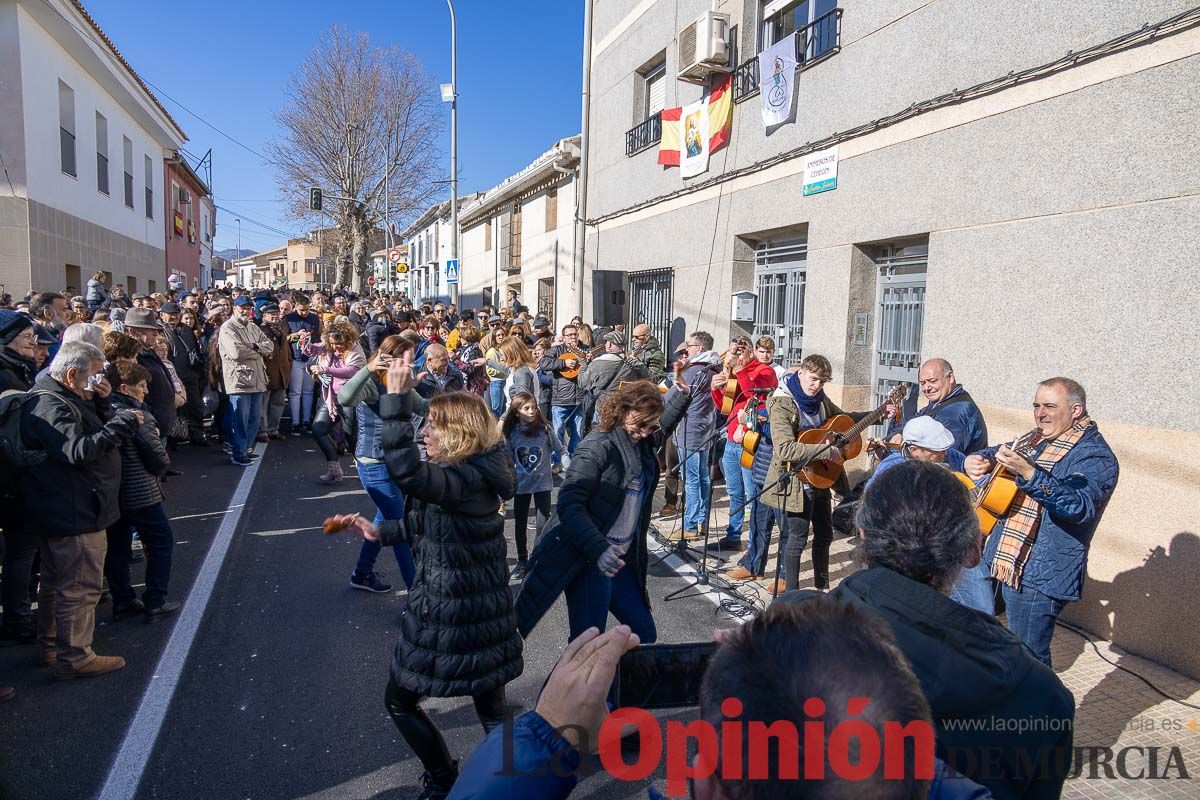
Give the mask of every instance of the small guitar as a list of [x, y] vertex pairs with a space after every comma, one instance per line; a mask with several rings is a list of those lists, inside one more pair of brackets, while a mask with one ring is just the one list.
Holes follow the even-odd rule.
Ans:
[[[958, 472], [954, 473], [969, 491], [972, 505], [980, 525], [981, 532], [985, 538], [991, 533], [997, 521], [1008, 514], [1019, 491], [1014, 476], [997, 463], [992, 471], [977, 484], [967, 474]], [[1036, 428], [1016, 440], [1009, 446], [1016, 452], [1026, 458], [1033, 458], [1032, 447], [1036, 443], [1039, 432]]]
[[863, 450], [862, 431], [883, 419], [889, 405], [899, 407], [908, 390], [906, 385], [900, 384], [891, 391], [885, 402], [856, 423], [847, 415], [837, 415], [819, 427], [801, 431], [797, 438], [799, 443], [814, 445], [830, 444], [828, 455], [812, 461], [800, 470], [799, 475], [803, 482], [819, 489], [831, 488], [842, 472], [844, 461], [857, 457]]
[[728, 416], [733, 410], [740, 392], [740, 388], [734, 372], [734, 365], [742, 352], [743, 347], [739, 346], [729, 353], [724, 371], [727, 379], [723, 390], [719, 409], [719, 413], [724, 416]]
[[765, 420], [759, 416], [762, 402], [757, 395], [747, 402], [746, 410], [749, 417], [751, 427], [746, 429], [742, 434], [741, 442], [742, 448], [740, 459], [741, 466], [746, 469], [752, 469], [755, 457], [762, 440], [762, 431], [760, 427]]
[[574, 348], [560, 355], [560, 359], [572, 366], [559, 372], [561, 377], [569, 379], [576, 379], [581, 372], [582, 368], [580, 361], [587, 363], [596, 355], [604, 351], [605, 345], [602, 344], [590, 351], [579, 350]]

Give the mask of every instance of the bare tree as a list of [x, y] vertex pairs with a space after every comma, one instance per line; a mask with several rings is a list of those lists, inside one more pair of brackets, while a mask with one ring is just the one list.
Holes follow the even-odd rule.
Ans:
[[[281, 137], [267, 146], [277, 168], [277, 185], [292, 217], [319, 227], [329, 227], [327, 215], [332, 216], [337, 233], [332, 237], [338, 264], [338, 282], [362, 289], [367, 275], [372, 234], [382, 223], [385, 174], [388, 181], [388, 217], [399, 222], [416, 217], [438, 192], [439, 165], [436, 145], [443, 123], [436, 86], [414, 55], [395, 46], [374, 45], [366, 33], [352, 33], [335, 26], [323, 35], [319, 44], [292, 76], [287, 89], [285, 104], [275, 117], [281, 129]], [[326, 199], [323, 213], [309, 210], [309, 189], [312, 185], [322, 188], [326, 195], [336, 195], [353, 200]]]

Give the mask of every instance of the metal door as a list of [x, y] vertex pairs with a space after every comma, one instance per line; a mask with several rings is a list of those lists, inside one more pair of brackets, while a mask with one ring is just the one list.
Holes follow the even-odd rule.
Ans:
[[785, 366], [796, 366], [802, 359], [807, 245], [805, 237], [761, 242], [756, 248], [755, 267], [757, 298], [754, 331], [755, 337], [770, 336], [776, 343], [775, 361]]
[[650, 326], [652, 334], [666, 351], [669, 346], [669, 337], [672, 318], [672, 289], [673, 271], [669, 269], [630, 273], [630, 318], [627, 329], [631, 333], [634, 326], [644, 323]]
[[897, 384], [904, 383], [911, 385], [904, 408], [906, 417], [915, 412], [917, 377], [921, 359], [928, 251], [927, 244], [902, 246], [885, 246], [875, 259], [878, 267], [874, 371], [875, 405], [879, 405]]

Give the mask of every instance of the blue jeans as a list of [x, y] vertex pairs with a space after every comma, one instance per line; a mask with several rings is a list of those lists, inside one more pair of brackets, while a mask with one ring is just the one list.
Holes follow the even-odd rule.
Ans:
[[506, 410], [503, 391], [505, 383], [505, 379], [490, 379], [488, 388], [489, 396], [489, 405], [494, 415], [498, 418], [502, 417]]
[[711, 451], [707, 449], [696, 451], [678, 451], [683, 466], [685, 501], [685, 509], [682, 528], [686, 531], [698, 531], [707, 519], [709, 502], [711, 495], [711, 476], [710, 465]]
[[565, 589], [569, 624], [569, 636], [571, 640], [590, 627], [605, 631], [610, 610], [619, 623], [629, 625], [643, 644], [654, 643], [657, 638], [655, 622], [643, 596], [643, 592], [632, 564], [628, 562], [613, 578], [605, 577], [594, 563], [586, 565], [581, 572]]
[[960, 604], [990, 615], [995, 615], [994, 585], [990, 571], [982, 560], [977, 566], [962, 571], [950, 594], [950, 598]]
[[136, 593], [131, 583], [130, 566], [132, 536], [135, 528], [146, 555], [145, 588], [142, 599], [147, 608], [157, 608], [165, 603], [172, 564], [173, 534], [162, 502], [147, 507], [123, 512], [119, 520], [107, 529], [108, 546], [104, 570], [115, 602], [127, 602], [135, 599]]
[[[377, 507], [374, 524], [378, 526], [382, 521], [402, 519], [404, 514], [404, 494], [392, 480], [385, 464], [366, 462], [356, 459], [359, 481]], [[372, 573], [383, 545], [378, 542], [364, 539], [354, 573], [363, 578]], [[415, 565], [410, 547], [406, 544], [397, 544], [392, 548], [403, 580], [407, 588], [411, 589], [415, 578]]]
[[1014, 590], [1006, 585], [1001, 585], [1005, 602], [1008, 627], [1038, 659], [1048, 666], [1051, 666], [1051, 652], [1050, 647], [1056, 620], [1067, 603], [1049, 596], [1025, 585], [1019, 590]]
[[582, 434], [582, 417], [579, 406], [566, 406], [552, 405], [551, 410], [551, 418], [552, 426], [557, 437], [567, 448], [568, 458], [573, 457]]
[[742, 447], [738, 444], [726, 440], [722, 463], [722, 472], [725, 477], [730, 513], [726, 537], [730, 541], [740, 541], [744, 519], [744, 506], [747, 500], [753, 496], [753, 480], [751, 470], [743, 468], [740, 463]]
[[230, 444], [234, 458], [244, 457], [248, 450], [253, 444], [258, 431], [262, 394], [257, 393], [232, 393], [228, 395], [230, 406]]
[[[766, 574], [769, 543], [773, 527], [778, 523], [781, 533], [780, 552], [785, 552], [788, 528], [784, 521], [784, 513], [762, 502], [753, 502], [751, 506], [750, 543], [745, 555], [739, 563], [754, 575], [759, 576]], [[757, 491], [760, 487], [755, 486], [753, 490]]]

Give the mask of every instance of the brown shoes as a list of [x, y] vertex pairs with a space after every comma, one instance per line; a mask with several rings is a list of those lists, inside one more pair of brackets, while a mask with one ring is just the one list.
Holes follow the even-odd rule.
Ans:
[[738, 566], [724, 574], [725, 578], [732, 581], [745, 581], [754, 579], [755, 577], [745, 566]]
[[76, 678], [94, 677], [118, 670], [125, 666], [125, 661], [122, 657], [112, 656], [97, 656], [78, 668], [59, 668], [53, 676], [58, 680], [68, 680]]
[[787, 591], [785, 581], [782, 579], [772, 580], [768, 579], [763, 585], [763, 587], [769, 594], [780, 595]]
[[677, 515], [679, 511], [677, 504], [665, 504], [659, 511], [659, 515], [663, 517], [671, 517]]
[[700, 539], [702, 534], [698, 531], [692, 530], [673, 530], [664, 537], [669, 541], [680, 541], [678, 540], [692, 541]]

